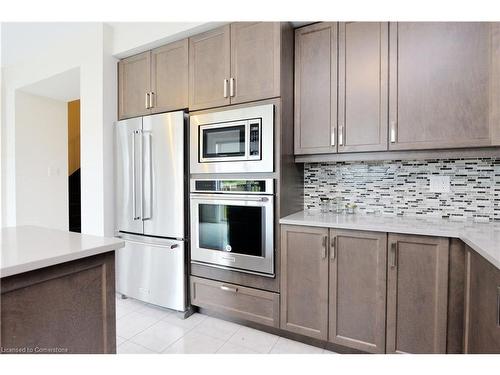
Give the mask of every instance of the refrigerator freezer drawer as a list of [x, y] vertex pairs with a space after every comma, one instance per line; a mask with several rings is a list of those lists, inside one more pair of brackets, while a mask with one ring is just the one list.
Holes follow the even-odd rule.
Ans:
[[185, 255], [185, 242], [165, 239], [156, 239], [150, 242], [148, 238], [144, 237], [147, 242], [141, 241], [141, 236], [133, 236], [133, 239], [123, 238], [126, 243], [125, 247], [116, 252], [116, 260], [117, 292], [148, 303], [179, 311], [185, 311], [186, 306]]

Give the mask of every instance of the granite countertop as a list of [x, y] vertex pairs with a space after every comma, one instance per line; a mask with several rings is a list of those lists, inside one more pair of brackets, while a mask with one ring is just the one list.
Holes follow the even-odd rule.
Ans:
[[346, 214], [322, 213], [317, 210], [308, 210], [295, 213], [280, 219], [280, 224], [284, 224], [359, 230], [433, 236], [456, 238], [460, 239], [500, 270], [500, 223], [477, 223], [469, 221], [461, 222], [438, 218], [423, 218], [358, 214], [350, 215]]
[[84, 235], [72, 232], [32, 226], [2, 227], [0, 239], [0, 277], [5, 277], [54, 265], [83, 258], [118, 249], [124, 246], [124, 241], [113, 238], [100, 237], [91, 235]]

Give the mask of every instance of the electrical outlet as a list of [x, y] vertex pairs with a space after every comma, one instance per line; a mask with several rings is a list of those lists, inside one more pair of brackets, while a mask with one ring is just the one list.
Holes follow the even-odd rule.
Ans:
[[430, 192], [444, 193], [448, 193], [451, 191], [450, 176], [440, 176], [434, 175], [429, 177], [430, 183]]

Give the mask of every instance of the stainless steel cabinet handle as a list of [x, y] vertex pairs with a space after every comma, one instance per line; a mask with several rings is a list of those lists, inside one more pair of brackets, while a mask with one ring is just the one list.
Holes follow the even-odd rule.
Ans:
[[152, 156], [151, 154], [152, 150], [151, 146], [152, 140], [152, 136], [151, 132], [143, 132], [142, 137], [143, 144], [142, 151], [142, 159], [143, 183], [142, 190], [143, 188], [142, 217], [143, 221], [152, 219]]
[[327, 257], [327, 251], [328, 237], [326, 234], [323, 238], [323, 245], [322, 243], [323, 250], [323, 254], [322, 259], [326, 259]]
[[393, 268], [397, 267], [397, 256], [398, 250], [396, 241], [391, 244], [391, 251], [392, 255], [391, 268]]
[[227, 98], [228, 96], [228, 79], [224, 79], [224, 98]]
[[344, 127], [345, 126], [341, 125], [339, 127], [339, 146], [343, 146], [344, 142]]
[[239, 292], [238, 291], [238, 288], [234, 287], [227, 286], [225, 285], [221, 285], [220, 288], [221, 290], [230, 292], [235, 293]]
[[337, 238], [338, 237], [334, 236], [331, 241], [331, 257], [330, 255], [331, 260], [335, 260], [336, 256], [337, 248]]
[[150, 92], [150, 95], [149, 108], [153, 108], [155, 105], [155, 94], [154, 92]]
[[230, 79], [230, 97], [234, 97], [235, 93], [234, 95], [234, 88], [235, 80], [232, 76]]
[[397, 137], [397, 126], [396, 121], [391, 121], [390, 132], [390, 142], [392, 143], [396, 143]]
[[335, 146], [335, 134], [337, 130], [338, 129], [334, 128], [331, 133], [331, 146]]
[[145, 95], [145, 108], [147, 109], [151, 108], [149, 106], [150, 98], [150, 94], [147, 92]]

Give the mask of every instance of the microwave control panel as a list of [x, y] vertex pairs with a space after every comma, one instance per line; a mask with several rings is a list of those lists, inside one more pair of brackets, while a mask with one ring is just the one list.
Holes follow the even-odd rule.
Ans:
[[260, 124], [260, 120], [256, 120], [258, 121], [251, 121], [249, 125], [249, 157], [253, 159], [260, 158], [260, 130], [261, 126]]

